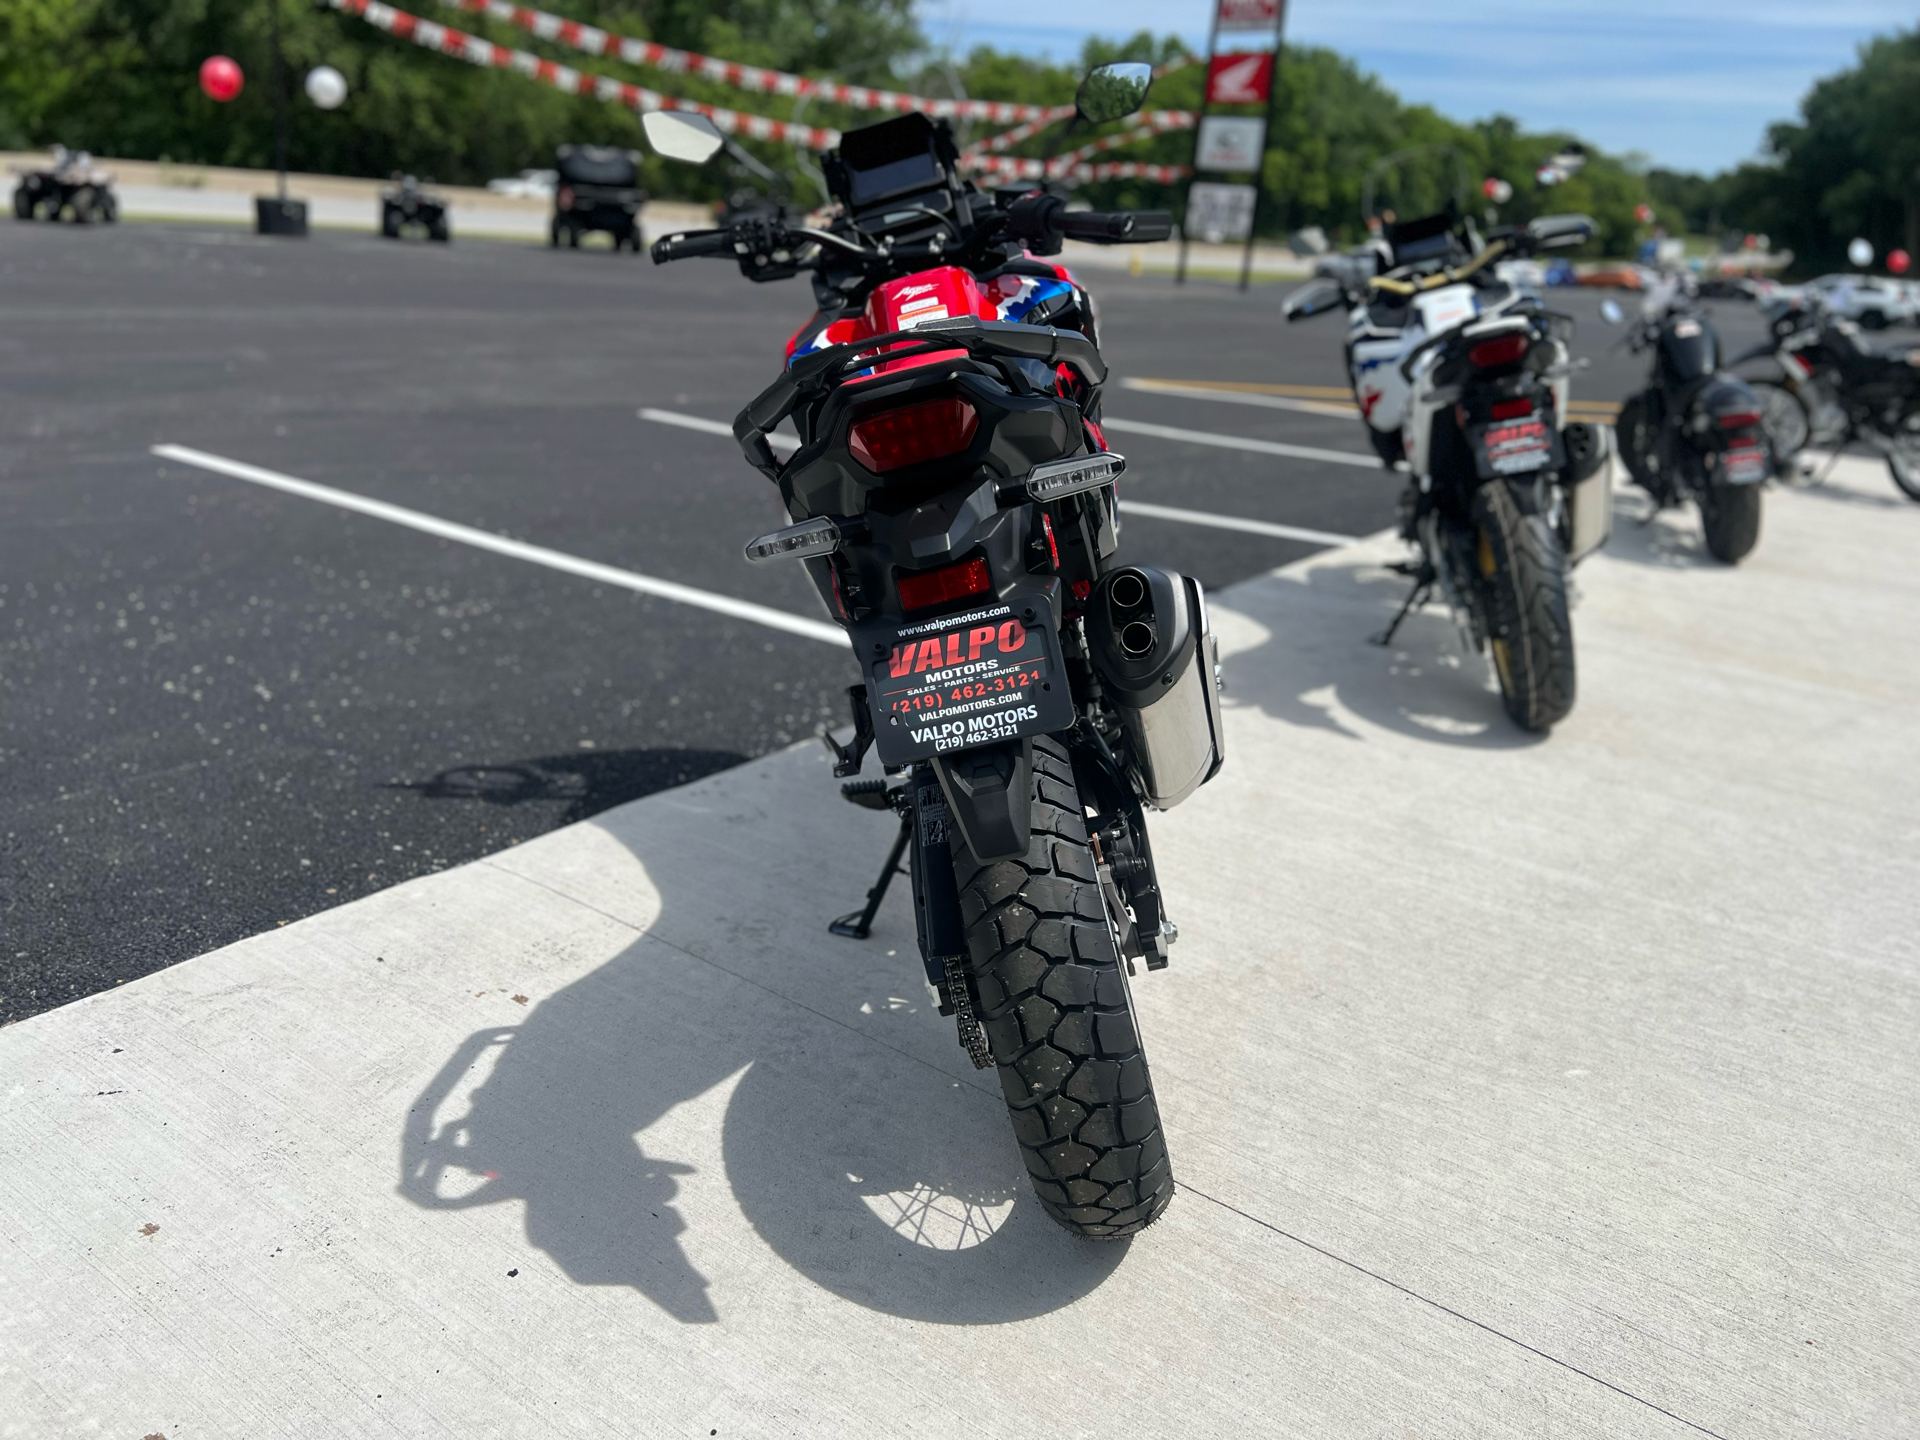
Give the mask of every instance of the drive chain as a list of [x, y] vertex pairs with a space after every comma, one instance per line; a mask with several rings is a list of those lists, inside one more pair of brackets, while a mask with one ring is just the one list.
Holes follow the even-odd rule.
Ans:
[[955, 1010], [960, 1044], [967, 1051], [975, 1069], [990, 1069], [994, 1063], [987, 1040], [975, 1014], [962, 955], [947, 955], [943, 961], [946, 985]]

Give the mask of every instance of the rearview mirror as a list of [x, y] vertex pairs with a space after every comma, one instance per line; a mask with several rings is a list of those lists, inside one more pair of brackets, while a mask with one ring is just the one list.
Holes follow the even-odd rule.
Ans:
[[1602, 301], [1599, 312], [1602, 320], [1609, 325], [1617, 325], [1624, 321], [1625, 315], [1621, 306], [1614, 299], [1609, 298]]
[[662, 110], [646, 113], [641, 120], [647, 140], [657, 153], [668, 159], [700, 165], [712, 158], [725, 144], [724, 137], [711, 120], [696, 112]]
[[1153, 76], [1152, 66], [1143, 62], [1117, 62], [1096, 67], [1084, 79], [1076, 95], [1076, 109], [1081, 118], [1089, 124], [1100, 124], [1119, 119], [1136, 111], [1144, 104]]
[[1309, 318], [1335, 308], [1345, 300], [1345, 292], [1342, 286], [1332, 279], [1320, 278], [1311, 281], [1290, 294], [1283, 305], [1283, 312], [1289, 321]]

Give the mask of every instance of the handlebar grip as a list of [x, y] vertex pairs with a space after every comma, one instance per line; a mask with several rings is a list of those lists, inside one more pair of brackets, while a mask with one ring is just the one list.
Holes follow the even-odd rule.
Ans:
[[1141, 243], [1167, 239], [1171, 235], [1172, 221], [1168, 212], [1072, 212], [1063, 210], [1052, 217], [1053, 227], [1064, 237], [1092, 243]]
[[655, 265], [700, 256], [728, 256], [733, 253], [731, 238], [726, 230], [709, 230], [682, 232], [663, 237], [652, 245], [650, 253]]

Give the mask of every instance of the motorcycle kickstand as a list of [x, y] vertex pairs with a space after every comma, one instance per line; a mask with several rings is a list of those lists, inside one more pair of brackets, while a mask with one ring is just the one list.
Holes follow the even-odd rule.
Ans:
[[869, 889], [863, 909], [842, 916], [829, 924], [829, 933], [843, 937], [863, 940], [869, 937], [871, 924], [895, 875], [903, 873], [900, 862], [913, 833], [913, 818], [910, 812], [902, 817], [900, 830], [887, 856], [875, 885]]
[[1424, 603], [1431, 595], [1435, 577], [1430, 566], [1423, 566], [1406, 599], [1386, 629], [1370, 638], [1370, 643], [1382, 647], [1390, 645], [1394, 635], [1411, 610]]
[[1839, 461], [1843, 456], [1846, 444], [1854, 437], [1850, 435], [1834, 448], [1825, 465], [1818, 474], [1806, 482], [1809, 487], [1819, 487], [1827, 484]]

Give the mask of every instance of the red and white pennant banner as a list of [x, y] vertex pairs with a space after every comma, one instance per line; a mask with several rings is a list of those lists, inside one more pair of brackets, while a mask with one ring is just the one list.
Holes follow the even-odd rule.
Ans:
[[862, 110], [917, 111], [938, 117], [1006, 122], [1060, 120], [1074, 114], [1074, 106], [1041, 106], [1008, 102], [929, 98], [824, 80], [738, 63], [621, 36], [551, 13], [514, 4], [509, 0], [439, 0], [445, 6], [485, 15], [514, 25], [544, 39], [597, 56], [611, 56], [627, 62], [676, 73], [692, 74], [747, 90], [796, 98], [809, 97]]
[[724, 132], [824, 151], [838, 146], [840, 131], [773, 120], [660, 93], [631, 83], [572, 69], [524, 51], [513, 50], [399, 10], [378, 0], [325, 0], [332, 8], [364, 18], [368, 23], [421, 46], [476, 65], [514, 70], [567, 93], [594, 96], [638, 111], [679, 110], [702, 113]]
[[1005, 179], [1070, 179], [1081, 182], [1121, 179], [1141, 179], [1170, 185], [1193, 174], [1189, 167], [1181, 165], [1162, 165], [1136, 162], [1078, 163], [1064, 169], [1059, 159], [1050, 163], [1035, 159], [990, 155], [967, 156], [965, 161], [972, 169]]

